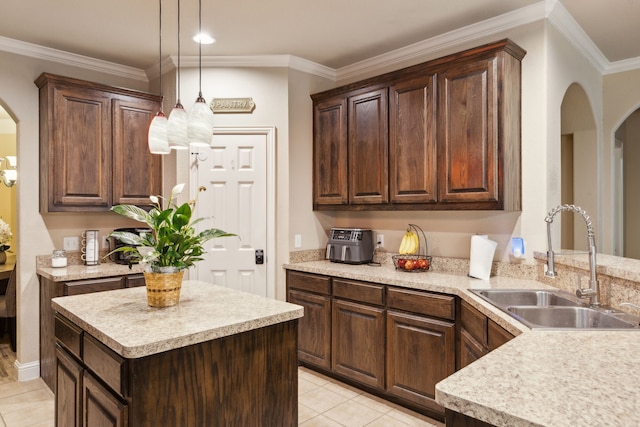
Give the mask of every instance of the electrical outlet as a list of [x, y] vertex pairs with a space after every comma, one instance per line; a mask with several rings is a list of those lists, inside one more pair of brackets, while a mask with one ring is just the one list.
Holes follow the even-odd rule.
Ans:
[[102, 243], [102, 249], [109, 249], [109, 243], [108, 236], [103, 236]]
[[384, 235], [382, 234], [377, 234], [377, 247], [379, 248], [384, 247]]
[[302, 246], [302, 238], [301, 234], [296, 234], [294, 237], [294, 247], [297, 248], [301, 248]]
[[63, 246], [64, 250], [69, 251], [78, 251], [79, 249], [79, 238], [77, 237], [64, 237], [63, 242]]

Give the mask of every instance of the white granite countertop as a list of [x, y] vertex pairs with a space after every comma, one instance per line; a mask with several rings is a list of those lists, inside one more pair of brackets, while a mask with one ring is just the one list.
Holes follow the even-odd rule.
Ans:
[[55, 282], [78, 280], [116, 276], [121, 276], [142, 273], [144, 269], [142, 265], [133, 265], [131, 269], [126, 265], [109, 262], [99, 264], [94, 266], [78, 265], [70, 265], [60, 268], [55, 268], [48, 266], [39, 266], [37, 269], [37, 274]]
[[539, 289], [552, 288], [538, 281], [498, 277], [485, 281], [462, 276], [430, 272], [420, 273], [397, 272], [392, 266], [349, 265], [319, 261], [284, 265], [288, 269], [457, 295], [514, 334], [516, 338], [440, 382], [436, 386], [436, 401], [443, 406], [497, 426], [519, 427], [524, 426], [583, 427], [604, 426], [640, 426], [640, 331], [533, 331], [467, 290], [489, 288], [520, 288]]
[[163, 308], [148, 307], [145, 287], [141, 287], [55, 298], [51, 301], [53, 308], [120, 355], [126, 358], [137, 358], [219, 338], [303, 317], [303, 307], [230, 289], [199, 281], [183, 281], [179, 305]]

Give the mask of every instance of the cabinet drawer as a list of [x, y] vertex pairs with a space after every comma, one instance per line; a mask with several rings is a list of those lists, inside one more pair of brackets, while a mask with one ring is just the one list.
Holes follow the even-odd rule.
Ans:
[[437, 317], [451, 320], [455, 320], [455, 297], [451, 296], [419, 291], [389, 287], [387, 292], [388, 306], [396, 309], [415, 313], [433, 317]]
[[461, 327], [465, 330], [477, 341], [482, 345], [486, 346], [488, 341], [487, 334], [487, 317], [474, 308], [465, 301], [461, 301]]
[[82, 359], [82, 340], [83, 330], [65, 318], [59, 315], [55, 315], [55, 336], [59, 343], [68, 350], [68, 351], [79, 359]]
[[110, 290], [121, 289], [125, 287], [124, 282], [124, 277], [112, 277], [108, 278], [92, 279], [74, 281], [70, 282], [65, 282], [63, 288], [65, 296], [70, 295], [76, 295]]
[[126, 396], [125, 359], [120, 356], [89, 335], [85, 335], [83, 340], [84, 352], [83, 360], [85, 365], [115, 391], [121, 395]]
[[333, 295], [336, 297], [346, 299], [377, 305], [384, 305], [384, 285], [379, 285], [347, 280], [333, 278]]
[[328, 277], [314, 274], [297, 272], [293, 271], [287, 271], [287, 283], [289, 288], [304, 290], [327, 295], [331, 295], [331, 279]]
[[129, 288], [134, 287], [145, 286], [145, 279], [143, 274], [138, 274], [134, 275], [131, 275], [127, 276], [126, 281], [126, 287]]

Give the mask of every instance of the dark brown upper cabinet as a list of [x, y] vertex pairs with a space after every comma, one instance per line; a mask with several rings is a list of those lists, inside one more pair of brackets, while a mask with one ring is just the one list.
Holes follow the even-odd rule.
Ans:
[[150, 154], [147, 143], [147, 132], [151, 120], [160, 107], [161, 98], [153, 95], [50, 74], [44, 73], [35, 81], [40, 91], [40, 212], [85, 212], [108, 211], [113, 205], [126, 203], [146, 206], [150, 205], [149, 196], [161, 193], [162, 169], [160, 157]]
[[521, 61], [526, 52], [509, 40], [503, 40], [397, 71], [313, 95], [314, 107], [314, 210], [503, 210], [516, 211], [521, 209], [521, 153], [520, 149]]

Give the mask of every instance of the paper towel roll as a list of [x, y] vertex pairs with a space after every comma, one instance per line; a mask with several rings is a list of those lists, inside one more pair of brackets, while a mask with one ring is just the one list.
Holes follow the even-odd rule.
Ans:
[[469, 276], [487, 281], [490, 277], [492, 264], [497, 242], [490, 240], [487, 235], [475, 235], [471, 237], [470, 262]]

